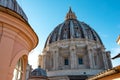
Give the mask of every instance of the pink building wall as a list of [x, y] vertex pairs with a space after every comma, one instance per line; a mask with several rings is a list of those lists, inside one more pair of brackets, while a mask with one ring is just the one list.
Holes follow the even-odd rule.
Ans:
[[13, 76], [13, 72], [16, 64], [20, 58], [23, 58], [23, 73], [22, 80], [24, 80], [27, 62], [28, 62], [28, 55], [31, 50], [37, 46], [38, 42], [38, 38], [34, 31], [33, 30], [30, 26], [27, 21], [26, 21], [18, 14], [12, 11], [11, 10], [0, 6], [0, 80], [12, 80]]

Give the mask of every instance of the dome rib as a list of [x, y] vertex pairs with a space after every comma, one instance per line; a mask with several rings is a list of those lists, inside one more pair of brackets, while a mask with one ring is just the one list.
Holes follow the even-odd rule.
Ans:
[[75, 38], [74, 37], [74, 26], [71, 20], [70, 23], [70, 28], [71, 32], [70, 30], [71, 34], [71, 39]]
[[61, 32], [62, 26], [63, 28], [64, 23], [60, 24], [60, 25], [58, 33], [58, 42], [60, 40]]
[[87, 38], [86, 34], [87, 36], [87, 34], [85, 30], [85, 28], [81, 22], [78, 23], [80, 24], [83, 31], [84, 38]]
[[76, 20], [77, 23], [80, 29], [81, 33], [81, 38], [85, 38], [83, 29], [80, 24], [80, 22]]

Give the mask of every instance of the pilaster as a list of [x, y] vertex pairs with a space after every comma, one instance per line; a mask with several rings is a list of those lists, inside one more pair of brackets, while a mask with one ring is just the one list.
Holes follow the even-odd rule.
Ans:
[[104, 65], [105, 69], [106, 69], [110, 68], [108, 67], [108, 63], [107, 59], [106, 54], [105, 52], [102, 53]]
[[91, 48], [90, 50], [89, 46], [87, 49], [89, 58], [89, 65], [92, 70], [94, 68], [93, 57], [93, 53]]
[[110, 53], [112, 52], [108, 51], [106, 52], [108, 64], [109, 69], [110, 68], [112, 68], [111, 57]]
[[46, 69], [46, 55], [43, 55], [43, 69]]
[[57, 48], [53, 50], [53, 70], [58, 70], [59, 63], [58, 59], [59, 60], [58, 52], [58, 48]]
[[74, 46], [70, 46], [70, 60], [71, 64], [70, 62], [71, 69], [75, 69], [77, 66], [77, 64], [76, 61], [77, 63], [76, 59], [77, 61], [76, 56], [76, 52], [75, 48], [76, 50], [75, 44]]
[[[94, 50], [93, 48], [91, 52], [92, 54], [92, 61], [94, 70], [96, 67], [97, 69], [98, 62], [97, 58], [98, 60], [98, 58], [96, 54], [95, 48]], [[96, 59], [96, 63], [95, 61]], [[96, 58], [95, 59], [95, 57], [96, 57]]]

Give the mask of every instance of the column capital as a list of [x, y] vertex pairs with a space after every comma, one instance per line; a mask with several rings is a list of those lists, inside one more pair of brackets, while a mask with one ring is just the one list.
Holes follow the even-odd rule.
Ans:
[[73, 45], [69, 47], [70, 51], [73, 51], [77, 48], [75, 47], [77, 46]]

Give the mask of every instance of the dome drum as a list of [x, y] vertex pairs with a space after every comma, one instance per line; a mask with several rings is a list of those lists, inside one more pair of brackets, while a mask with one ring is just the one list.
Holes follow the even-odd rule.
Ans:
[[45, 48], [43, 49], [48, 51], [57, 47], [61, 48], [61, 47], [65, 48], [66, 47], [70, 47], [68, 46], [75, 45], [77, 48], [79, 46], [84, 47], [90, 45], [95, 48], [104, 48], [103, 44], [102, 46], [101, 43], [96, 43], [96, 41], [90, 40], [88, 41], [84, 39], [80, 39], [76, 38], [77, 39], [71, 39], [59, 41], [57, 41], [46, 46], [48, 47]]

